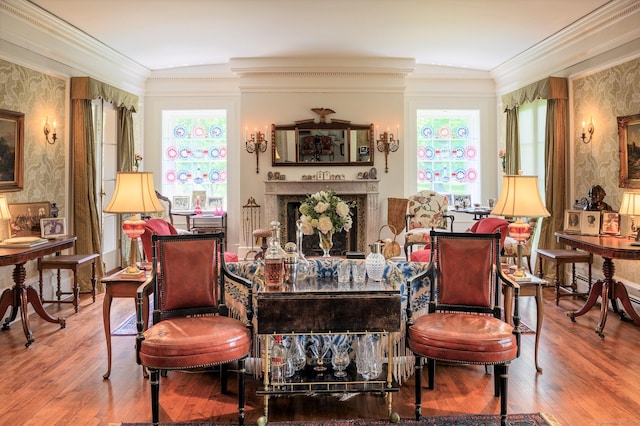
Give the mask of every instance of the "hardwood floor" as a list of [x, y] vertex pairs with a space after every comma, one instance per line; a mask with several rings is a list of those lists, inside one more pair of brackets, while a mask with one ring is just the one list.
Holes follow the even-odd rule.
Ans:
[[[114, 336], [112, 374], [110, 380], [102, 380], [106, 369], [106, 349], [102, 321], [102, 295], [93, 305], [89, 297], [83, 297], [79, 313], [74, 314], [72, 306], [48, 306], [49, 313], [67, 317], [67, 329], [62, 329], [33, 315], [31, 321], [36, 340], [29, 348], [24, 348], [25, 338], [20, 323], [14, 323], [9, 331], [0, 332], [0, 368], [5, 372], [0, 384], [0, 425], [108, 425], [124, 421], [143, 422], [150, 420], [150, 388], [134, 358], [134, 337]], [[640, 362], [639, 352], [640, 327], [611, 315], [606, 324], [604, 340], [593, 331], [599, 314], [595, 309], [573, 323], [565, 316], [565, 311], [576, 309], [582, 304], [581, 300], [562, 299], [558, 308], [552, 300], [552, 289], [545, 289], [545, 318], [540, 349], [540, 363], [545, 372], [536, 375], [533, 356], [534, 334], [523, 334], [522, 354], [510, 367], [509, 413], [542, 412], [551, 414], [563, 425], [637, 424], [640, 417]], [[231, 381], [231, 395], [220, 396], [217, 375], [209, 373], [185, 373], [173, 372], [161, 381], [161, 421], [215, 420], [236, 421], [235, 380]], [[435, 391], [423, 391], [423, 415], [441, 415], [455, 413], [499, 413], [499, 400], [493, 397], [493, 382], [481, 366], [439, 366]], [[385, 403], [381, 397], [360, 395], [343, 402], [330, 398], [278, 398], [270, 401], [270, 420], [296, 420], [320, 418], [386, 417]], [[403, 417], [412, 417], [414, 412], [412, 377], [394, 397], [393, 408]], [[256, 379], [247, 376], [247, 424], [253, 424], [263, 413], [263, 400], [255, 395]], [[116, 326], [133, 311], [133, 300], [115, 298], [112, 310], [112, 326]], [[522, 312], [528, 324], [535, 324], [534, 298], [523, 298]]]

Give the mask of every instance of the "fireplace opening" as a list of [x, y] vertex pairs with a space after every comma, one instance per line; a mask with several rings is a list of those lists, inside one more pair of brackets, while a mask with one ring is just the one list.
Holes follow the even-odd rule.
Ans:
[[[345, 256], [346, 252], [351, 251], [357, 251], [357, 223], [358, 217], [357, 210], [357, 206], [351, 208], [353, 223], [351, 230], [334, 233], [332, 241], [333, 241], [333, 246], [329, 254], [336, 256]], [[295, 201], [290, 200], [286, 204], [286, 220], [285, 224], [286, 230], [286, 241], [296, 242], [296, 222], [300, 216], [299, 208], [303, 200]], [[302, 241], [302, 251], [305, 256], [322, 256], [323, 252], [319, 246], [319, 235], [304, 235]]]

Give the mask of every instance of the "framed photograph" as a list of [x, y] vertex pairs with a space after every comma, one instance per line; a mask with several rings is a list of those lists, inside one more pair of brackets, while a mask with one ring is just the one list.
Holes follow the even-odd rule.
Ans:
[[11, 237], [32, 236], [41, 236], [41, 219], [50, 217], [50, 202], [37, 202], [35, 203], [20, 203], [8, 204], [11, 215], [10, 227], [11, 231]]
[[582, 210], [565, 210], [564, 232], [571, 233], [580, 233], [581, 229], [581, 216], [583, 212]]
[[19, 191], [23, 189], [24, 133], [24, 113], [10, 111], [0, 109], [0, 192]]
[[194, 209], [196, 205], [196, 202], [199, 198], [200, 202], [200, 205], [203, 210], [205, 209], [205, 204], [207, 199], [206, 195], [206, 191], [202, 190], [203, 191], [192, 191], [191, 204], [191, 209]]
[[610, 212], [606, 211], [602, 213], [602, 217], [601, 234], [612, 235], [620, 235], [620, 217], [619, 213], [615, 212]]
[[620, 170], [619, 173], [619, 187], [624, 188], [640, 188], [640, 113], [636, 115], [617, 117], [619, 144]]
[[601, 211], [583, 211], [581, 217], [580, 233], [584, 235], [599, 235], [600, 231], [600, 227]]
[[56, 238], [67, 234], [66, 229], [66, 225], [65, 218], [44, 218], [40, 220], [41, 233], [41, 237], [49, 239]]
[[461, 208], [467, 208], [471, 207], [471, 195], [469, 194], [458, 194], [454, 195], [454, 206]]
[[207, 203], [206, 210], [210, 211], [214, 211], [217, 208], [221, 209], [222, 207], [222, 201], [224, 200], [220, 197], [209, 197], [207, 201]]
[[173, 196], [172, 201], [172, 209], [177, 210], [190, 210], [191, 208], [190, 200], [190, 196], [186, 195], [184, 196]]

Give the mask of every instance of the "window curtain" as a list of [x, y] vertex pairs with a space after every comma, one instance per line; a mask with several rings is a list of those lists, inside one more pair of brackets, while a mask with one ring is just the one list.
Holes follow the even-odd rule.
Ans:
[[562, 229], [563, 225], [567, 189], [566, 184], [567, 117], [568, 85], [566, 78], [550, 77], [503, 96], [502, 101], [507, 115], [506, 126], [507, 141], [506, 145], [507, 173], [517, 173], [520, 165], [520, 159], [517, 112], [519, 106], [540, 99], [547, 99], [547, 112], [545, 130], [545, 198], [546, 206], [552, 216], [548, 219], [542, 221], [539, 245], [546, 248], [559, 248], [554, 232]]
[[[76, 250], [80, 253], [101, 253], [102, 247], [100, 221], [101, 213], [98, 208], [95, 177], [96, 173], [96, 142], [94, 138], [93, 120], [91, 104], [93, 99], [100, 99], [114, 104], [118, 109], [118, 132], [117, 136], [119, 171], [132, 171], [134, 153], [133, 114], [138, 106], [138, 97], [114, 87], [88, 77], [73, 77], [71, 81], [71, 93], [73, 113], [72, 134], [72, 168], [73, 217], [74, 231], [77, 235]], [[96, 262], [96, 273], [98, 279], [104, 275], [104, 266], [102, 262]]]

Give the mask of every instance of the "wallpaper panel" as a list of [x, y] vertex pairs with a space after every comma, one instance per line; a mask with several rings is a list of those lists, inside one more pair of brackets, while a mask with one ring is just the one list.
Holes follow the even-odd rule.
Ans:
[[[66, 216], [65, 184], [67, 173], [65, 169], [66, 139], [65, 95], [68, 81], [15, 64], [0, 59], [0, 108], [25, 113], [24, 145], [24, 187], [22, 191], [2, 193], [10, 203], [34, 202], [43, 201], [56, 202], [60, 210], [60, 216]], [[43, 129], [47, 117], [50, 125], [56, 120], [57, 143], [51, 145], [46, 142]], [[11, 287], [13, 283], [12, 273], [13, 267], [0, 267], [0, 290]], [[36, 262], [29, 262], [25, 265], [27, 269], [27, 283], [37, 282], [38, 276]]]
[[[624, 190], [618, 187], [619, 161], [619, 146], [616, 120], [618, 116], [640, 114], [640, 59], [636, 59], [573, 81], [574, 120], [575, 128], [571, 131], [574, 138], [573, 148], [574, 154], [574, 189], [576, 198], [586, 197], [591, 186], [599, 183], [606, 191], [605, 201], [618, 211]], [[637, 284], [640, 289], [640, 279], [636, 277], [640, 271], [640, 262], [615, 260], [616, 277]], [[592, 142], [585, 145], [580, 138], [583, 120], [588, 123], [592, 118], [595, 129]], [[597, 256], [594, 260], [594, 273], [601, 275], [601, 259]], [[629, 218], [622, 218], [622, 233], [629, 233]]]

